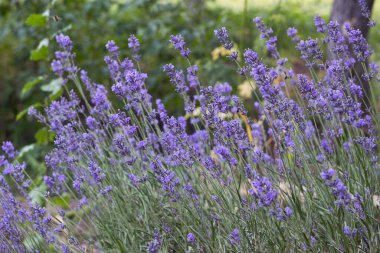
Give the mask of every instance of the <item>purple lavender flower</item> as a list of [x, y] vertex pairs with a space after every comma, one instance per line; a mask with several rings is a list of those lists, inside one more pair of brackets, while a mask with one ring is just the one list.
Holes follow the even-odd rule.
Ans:
[[95, 162], [90, 162], [88, 166], [88, 170], [90, 173], [92, 177], [95, 181], [95, 182], [99, 183], [100, 182], [104, 179], [106, 175], [104, 174], [102, 170]]
[[219, 145], [214, 148], [215, 153], [219, 155], [222, 159], [231, 163], [231, 165], [236, 166], [237, 164], [236, 159], [233, 157], [232, 156], [229, 149], [227, 147], [220, 145]]
[[101, 189], [99, 192], [100, 193], [103, 195], [106, 195], [113, 190], [113, 188], [110, 184], [109, 186], [107, 186]]
[[330, 50], [336, 55], [339, 56], [346, 56], [350, 55], [349, 50], [347, 45], [345, 37], [341, 31], [341, 27], [339, 23], [335, 21], [330, 21], [327, 26], [327, 34], [326, 38], [328, 42]]
[[370, 137], [359, 137], [355, 140], [356, 142], [357, 143], [361, 145], [366, 152], [371, 153], [369, 152], [374, 152], [377, 148], [377, 144], [376, 137], [372, 137], [374, 136]]
[[261, 38], [266, 39], [266, 44], [268, 52], [272, 55], [271, 56], [277, 59], [279, 58], [279, 53], [277, 49], [277, 37], [275, 36], [270, 36], [274, 33], [273, 32], [272, 28], [267, 28], [260, 17], [255, 17], [257, 18], [253, 19], [253, 22], [256, 23], [256, 26], [261, 33], [260, 36]]
[[88, 116], [86, 119], [86, 123], [90, 130], [93, 130], [97, 128], [99, 124], [96, 120], [96, 119], [91, 116]]
[[315, 26], [317, 28], [317, 32], [321, 33], [325, 33], [326, 29], [325, 21], [324, 21], [319, 15], [314, 18]]
[[2, 145], [2, 149], [10, 159], [15, 158], [16, 153], [13, 145], [12, 142], [8, 141], [4, 141]]
[[302, 40], [297, 44], [296, 48], [301, 54], [301, 58], [307, 62], [306, 66], [310, 67], [313, 66], [316, 62], [321, 61], [323, 58], [323, 54], [320, 47], [317, 39], [311, 39], [311, 38], [307, 40]]
[[332, 178], [335, 174], [335, 170], [332, 168], [328, 168], [330, 169], [321, 172], [321, 177], [325, 180], [331, 180]]
[[162, 189], [170, 199], [172, 202], [176, 202], [180, 199], [180, 195], [177, 189], [180, 183], [180, 179], [177, 177], [175, 172], [162, 168], [162, 166], [157, 163], [151, 163], [151, 168], [156, 175], [157, 182], [158, 181], [161, 185]]
[[198, 71], [198, 67], [195, 65], [192, 66], [187, 68], [187, 80], [189, 84], [189, 87], [193, 88], [197, 88], [200, 85], [199, 80], [197, 75], [196, 75]]
[[368, 44], [366, 40], [359, 29], [353, 29], [350, 24], [347, 21], [344, 25], [345, 29], [346, 30], [349, 43], [351, 44], [353, 48], [353, 52], [355, 56], [358, 60], [363, 62], [367, 60], [371, 55], [372, 54], [372, 50], [370, 50]]
[[147, 249], [149, 253], [158, 253], [159, 251], [160, 246], [160, 242], [156, 239], [154, 239], [154, 240], [148, 243], [148, 247]]
[[109, 41], [108, 41], [105, 47], [106, 47], [107, 51], [113, 55], [115, 57], [117, 57], [119, 54], [119, 48], [113, 40]]
[[333, 149], [331, 140], [325, 138], [321, 140], [320, 143], [321, 148], [328, 154], [332, 154], [333, 153]]
[[358, 96], [360, 98], [364, 97], [363, 96], [363, 92], [361, 86], [355, 84], [351, 82], [350, 86], [349, 89], [350, 87], [350, 92], [354, 95]]
[[266, 41], [267, 50], [272, 54], [275, 55], [277, 52], [277, 37], [275, 36], [271, 37]]
[[369, 68], [362, 76], [363, 80], [367, 81], [368, 82], [375, 76], [378, 74], [379, 70], [379, 66], [375, 63], [372, 62], [368, 64]]
[[294, 38], [297, 34], [298, 32], [296, 28], [292, 27], [290, 28], [288, 28], [287, 31], [287, 35], [292, 38]]
[[225, 27], [221, 27], [221, 28], [214, 30], [214, 34], [215, 34], [219, 41], [223, 46], [225, 49], [230, 50], [232, 49], [233, 45], [233, 44], [230, 40], [227, 29]]
[[140, 44], [137, 38], [132, 34], [128, 39], [128, 46], [131, 50], [132, 48], [132, 57], [134, 60], [138, 60], [142, 57], [139, 55], [140, 45]]
[[356, 228], [352, 229], [350, 227], [346, 226], [344, 226], [343, 231], [344, 234], [349, 237], [353, 238], [355, 237], [357, 233], [357, 229]]
[[[255, 20], [269, 51], [277, 58], [277, 67], [271, 67], [263, 63], [257, 54], [248, 48], [244, 54], [244, 64], [238, 72], [253, 78], [262, 99], [262, 106], [256, 103], [260, 118], [256, 123], [249, 119], [242, 121], [238, 116], [245, 113], [244, 106], [228, 83], [217, 83], [213, 86], [202, 87], [197, 76], [198, 66], [189, 66], [186, 71], [176, 70], [172, 64], [165, 65], [164, 70], [185, 101], [185, 110], [198, 122], [190, 126], [188, 117], [175, 117], [168, 114], [161, 100], [156, 99], [156, 106], [150, 105], [150, 96], [145, 86], [147, 75], [136, 69], [131, 59], [119, 59], [118, 47], [112, 41], [105, 45], [110, 54], [104, 58], [111, 74], [113, 92], [125, 102], [125, 109], [114, 108], [108, 99], [105, 86], [96, 84], [90, 79], [85, 71], [80, 71], [80, 79], [91, 99], [89, 109], [83, 107], [81, 102], [73, 92], [53, 103], [46, 110], [46, 117], [32, 109], [31, 114], [55, 132], [55, 147], [45, 158], [50, 173], [43, 178], [51, 193], [67, 192], [67, 182], [77, 193], [80, 207], [87, 204], [94, 206], [100, 201], [111, 197], [121, 190], [139, 193], [150, 192], [151, 203], [168, 212], [153, 224], [140, 224], [151, 230], [155, 225], [163, 230], [166, 236], [161, 239], [156, 229], [153, 237], [143, 243], [150, 253], [170, 248], [174, 229], [165, 229], [166, 223], [174, 224], [172, 219], [186, 214], [177, 208], [183, 204], [207, 219], [209, 212], [212, 225], [222, 226], [221, 220], [228, 219], [229, 212], [224, 212], [224, 202], [216, 192], [212, 192], [215, 186], [233, 193], [235, 186], [250, 184], [249, 195], [236, 200], [240, 208], [236, 214], [249, 219], [254, 219], [246, 215], [259, 209], [274, 216], [271, 220], [287, 221], [294, 215], [291, 206], [281, 206], [278, 192], [270, 178], [272, 170], [281, 177], [288, 171], [289, 163], [281, 161], [284, 155], [292, 154], [296, 166], [305, 167], [312, 156], [302, 158], [309, 144], [316, 153], [321, 166], [334, 166], [334, 153], [344, 141], [353, 143], [346, 154], [342, 158], [352, 159], [353, 152], [349, 150], [358, 148], [353, 142], [361, 144], [365, 150], [376, 151], [376, 138], [370, 126], [372, 122], [355, 100], [361, 94], [355, 79], [347, 80], [347, 75], [356, 62], [341, 36], [339, 27], [333, 22], [328, 27], [318, 16], [315, 21], [318, 32], [327, 32], [326, 39], [337, 59], [322, 63], [322, 51], [317, 40], [310, 39], [300, 42], [295, 27], [288, 30], [289, 36], [296, 41], [303, 57], [311, 67], [323, 65], [324, 77], [315, 82], [305, 75], [299, 75], [293, 80], [294, 74], [284, 69], [287, 60], [277, 54], [277, 37], [273, 36], [273, 30], [266, 27], [259, 17]], [[351, 184], [350, 179], [340, 180], [335, 169], [326, 167], [319, 175], [339, 207], [343, 207], [353, 219], [364, 219], [367, 206], [359, 194], [351, 195], [347, 189], [360, 189], [361, 184]], [[20, 218], [6, 209], [5, 220], [0, 209], [0, 227], [16, 237], [9, 242], [22, 248], [23, 236], [18, 236], [18, 223], [22, 220], [34, 225], [43, 238], [49, 238], [50, 231], [47, 225], [53, 226], [54, 221], [46, 209], [36, 208], [33, 212], [33, 221], [29, 219], [29, 211], [20, 211]], [[71, 64], [73, 59], [71, 42], [64, 38], [59, 38], [65, 50], [57, 53], [53, 69], [63, 76], [73, 77], [78, 74]], [[5, 154], [0, 160], [3, 173], [27, 184], [22, 175], [26, 165], [9, 162]], [[278, 77], [285, 77], [286, 72], [305, 102], [305, 109], [285, 94], [285, 82], [277, 84]], [[311, 250], [316, 240], [313, 235], [323, 244], [324, 240], [313, 226], [302, 245], [304, 249]], [[171, 42], [186, 59], [190, 52], [180, 35], [171, 37]], [[236, 228], [225, 239], [240, 249], [240, 231]], [[221, 42], [231, 47], [226, 28], [214, 31]], [[317, 128], [309, 118], [320, 117], [329, 124], [325, 127]], [[138, 53], [139, 41], [132, 35], [128, 42], [132, 51]], [[185, 239], [188, 245], [195, 246], [199, 240], [193, 233], [188, 233]], [[8, 198], [0, 191], [0, 203], [7, 202], [11, 207], [16, 206], [13, 197]], [[347, 227], [343, 231], [347, 236], [362, 235], [360, 231]], [[372, 79], [377, 73], [377, 65], [370, 66], [366, 79]], [[128, 181], [124, 190], [115, 180], [120, 176]], [[136, 216], [139, 223], [145, 220], [140, 208], [136, 208]], [[66, 226], [60, 221], [54, 231], [61, 234]], [[352, 45], [363, 47], [361, 39], [352, 39]], [[361, 129], [351, 138], [348, 134], [352, 127]], [[195, 116], [195, 105], [200, 106], [200, 115]], [[204, 210], [203, 201], [211, 201], [210, 205]], [[206, 188], [196, 183], [200, 177]], [[67, 251], [63, 244], [53, 245]], [[5, 180], [0, 175], [0, 189]], [[7, 252], [8, 248], [1, 248], [0, 234], [0, 251]], [[128, 199], [135, 194], [122, 194]], [[102, 212], [102, 208], [94, 208], [93, 211]], [[314, 190], [313, 185], [307, 185], [307, 189]], [[269, 140], [274, 140], [273, 145], [268, 146]], [[240, 178], [243, 169], [246, 177]], [[203, 194], [202, 189], [212, 190]], [[7, 222], [13, 226], [8, 230]]]
[[51, 64], [52, 69], [53, 71], [56, 75], [61, 76], [64, 74], [64, 68], [61, 61], [57, 60], [53, 60]]
[[296, 83], [301, 94], [304, 98], [310, 101], [312, 101], [316, 99], [318, 95], [318, 93], [314, 83], [305, 76], [306, 75], [299, 74], [297, 77]]
[[365, 0], [358, 0], [358, 3], [360, 7], [361, 11], [361, 13], [364, 17], [368, 19], [369, 21], [367, 25], [370, 27], [372, 27], [376, 25], [376, 21], [371, 19], [371, 12], [368, 7], [367, 1]]
[[271, 182], [268, 178], [264, 177], [257, 176], [253, 182], [252, 183], [252, 184], [254, 188], [249, 189], [248, 193], [256, 198], [259, 202], [259, 206], [268, 206], [275, 202], [276, 199], [278, 194], [276, 190], [272, 187], [272, 183]]
[[196, 192], [191, 184], [192, 183], [187, 183], [189, 184], [185, 184], [183, 188], [190, 198], [191, 198], [196, 202], [198, 202], [198, 194], [197, 196]]
[[300, 39], [299, 38], [297, 35], [298, 33], [297, 29], [293, 27], [291, 27], [287, 29], [287, 34], [291, 39], [292, 37], [292, 42], [296, 43], [299, 42]]
[[60, 47], [60, 48], [70, 52], [70, 50], [71, 52], [73, 47], [71, 39], [68, 36], [64, 35], [61, 33], [62, 34], [58, 34], [55, 38], [56, 38], [56, 41]]
[[293, 212], [293, 210], [289, 207], [285, 207], [284, 210], [286, 217], [289, 218], [292, 216]]
[[335, 172], [336, 171], [331, 168], [326, 171], [321, 171], [321, 176], [324, 180], [326, 185], [332, 189], [332, 193], [336, 198], [337, 199], [335, 203], [340, 207], [344, 207], [348, 208], [348, 205], [351, 203], [352, 199], [351, 195], [348, 193], [347, 188], [342, 181], [338, 178], [333, 179]]
[[316, 244], [317, 240], [314, 236], [311, 236], [310, 238], [310, 242], [311, 246], [314, 246]]
[[186, 86], [185, 77], [182, 71], [179, 71], [175, 70], [174, 65], [170, 64], [165, 64], [167, 65], [164, 65], [163, 69], [169, 77], [171, 81], [176, 87], [178, 93], [184, 94], [190, 89]]
[[170, 43], [175, 47], [175, 49], [179, 50], [181, 54], [184, 58], [188, 58], [190, 54], [190, 49], [185, 47], [185, 42], [182, 36], [183, 35], [171, 35], [170, 39]]
[[240, 232], [236, 227], [229, 236], [230, 240], [230, 242], [232, 245], [236, 245], [240, 244], [240, 238], [239, 236]]
[[359, 194], [358, 193], [354, 195], [354, 202], [353, 200], [354, 206], [354, 213], [358, 214], [358, 216], [362, 219], [366, 218], [365, 217], [365, 214], [363, 208], [363, 197]]
[[252, 66], [257, 64], [258, 62], [258, 58], [259, 60], [257, 53], [250, 49], [246, 49], [244, 53], [244, 55], [245, 63], [249, 65], [253, 65]]
[[85, 196], [80, 199], [78, 204], [79, 208], [83, 208], [82, 207], [88, 204], [88, 201], [86, 197]]
[[[58, 44], [63, 51], [56, 51], [55, 54], [55, 59], [52, 61], [51, 66], [56, 75], [63, 77], [65, 73], [65, 72], [70, 75], [75, 74], [78, 72], [78, 68], [72, 63], [75, 57], [75, 53], [72, 53], [72, 42], [70, 38], [69, 37], [62, 34], [60, 34], [55, 37]], [[68, 81], [65, 78], [63, 84], [64, 84]]]
[[270, 28], [267, 28], [263, 22], [261, 17], [257, 17], [253, 19], [253, 21], [256, 25], [256, 26], [261, 33], [261, 38], [269, 38], [269, 34], [270, 36], [273, 32], [274, 31]]
[[196, 238], [194, 234], [192, 233], [188, 233], [187, 238], [187, 242], [192, 245], [195, 244], [196, 240]]
[[132, 185], [136, 187], [139, 185], [139, 178], [135, 175], [131, 173], [129, 175], [128, 173], [128, 178]]

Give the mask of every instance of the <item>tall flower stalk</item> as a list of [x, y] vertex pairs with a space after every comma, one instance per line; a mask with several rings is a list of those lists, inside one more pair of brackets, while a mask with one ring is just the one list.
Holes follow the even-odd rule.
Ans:
[[[91, 248], [107, 251], [124, 252], [211, 252], [358, 251], [375, 251], [380, 249], [378, 211], [371, 199], [379, 194], [378, 134], [379, 120], [375, 107], [370, 110], [364, 110], [359, 100], [364, 95], [358, 82], [352, 74], [354, 63], [366, 61], [372, 52], [359, 32], [346, 25], [348, 39], [344, 38], [334, 22], [327, 23], [318, 16], [315, 21], [318, 32], [326, 36], [322, 39], [300, 39], [295, 28], [288, 29], [289, 34], [311, 74], [295, 74], [277, 49], [274, 31], [266, 26], [260, 18], [254, 19], [270, 54], [278, 63], [273, 68], [252, 49], [246, 49], [241, 63], [237, 52], [231, 51], [230, 59], [238, 64], [239, 72], [257, 85], [256, 95], [259, 120], [249, 119], [243, 103], [233, 92], [233, 88], [227, 83], [205, 86], [197, 75], [201, 69], [191, 63], [191, 52], [181, 35], [171, 36], [170, 41], [187, 63], [186, 71], [171, 64], [164, 65], [163, 70], [185, 102], [185, 116], [175, 117], [168, 114], [161, 100], [153, 101], [144, 83], [148, 77], [140, 68], [140, 41], [133, 35], [128, 39], [131, 58], [125, 58], [114, 41], [106, 43], [108, 54], [104, 59], [108, 67], [112, 82], [111, 91], [122, 103], [121, 108], [112, 103], [106, 87], [93, 82], [86, 71], [76, 66], [72, 43], [69, 37], [58, 34], [57, 41], [60, 48], [52, 65], [53, 71], [63, 78], [67, 94], [40, 113], [33, 107], [28, 113], [56, 134], [53, 148], [45, 157], [49, 172], [43, 179], [48, 188], [45, 197], [49, 200], [53, 196], [70, 196], [75, 215], [64, 218], [65, 224], [58, 222], [50, 225], [54, 217], [41, 207], [33, 207], [26, 217], [47, 245], [65, 252], [87, 252]], [[25, 235], [20, 224], [23, 216], [17, 210], [22, 206], [14, 201], [10, 187], [1, 176], [2, 202], [10, 206], [2, 216], [4, 220], [0, 225], [8, 230], [0, 239], [0, 247], [6, 250], [24, 250]], [[16, 154], [12, 145], [4, 142], [3, 174], [28, 189], [28, 183], [23, 172], [25, 165], [8, 163]], [[216, 36], [226, 49], [231, 50], [233, 44], [225, 27], [215, 30]], [[325, 61], [321, 43], [332, 45], [331, 51], [338, 56], [333, 60]], [[365, 75], [370, 82], [378, 74], [376, 65], [372, 65]], [[76, 90], [69, 90], [70, 83], [74, 83]], [[85, 224], [86, 230], [77, 224]]]

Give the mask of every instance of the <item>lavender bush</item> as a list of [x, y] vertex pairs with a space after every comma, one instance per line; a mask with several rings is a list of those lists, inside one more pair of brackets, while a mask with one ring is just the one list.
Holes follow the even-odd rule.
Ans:
[[[0, 176], [1, 194], [0, 248], [2, 252], [49, 252], [53, 251], [76, 252], [290, 252], [298, 251], [345, 252], [377, 252], [380, 248], [379, 212], [374, 201], [379, 194], [379, 168], [377, 147], [379, 120], [374, 93], [366, 94], [361, 87], [361, 78], [355, 77], [354, 64], [361, 63], [366, 70], [363, 80], [370, 81], [377, 78], [378, 66], [372, 63], [365, 65], [372, 52], [360, 32], [344, 24], [346, 38], [336, 22], [327, 23], [317, 16], [315, 23], [321, 38], [299, 39], [296, 28], [289, 28], [288, 34], [310, 71], [310, 75], [295, 74], [277, 49], [273, 30], [265, 25], [259, 17], [254, 19], [270, 55], [278, 63], [273, 68], [253, 50], [247, 48], [242, 55], [234, 49], [226, 28], [216, 29], [215, 34], [221, 43], [230, 53], [228, 58], [237, 65], [239, 73], [250, 82], [257, 98], [256, 107], [260, 117], [255, 119], [249, 118], [241, 100], [232, 93], [232, 87], [227, 83], [218, 83], [208, 87], [197, 78], [198, 67], [192, 63], [191, 52], [181, 35], [172, 35], [170, 42], [188, 65], [185, 71], [169, 63], [162, 68], [184, 101], [186, 114], [178, 118], [168, 115], [163, 104], [159, 99], [153, 102], [144, 82], [149, 77], [140, 68], [139, 40], [132, 35], [128, 42], [132, 58], [123, 58], [118, 46], [111, 40], [106, 45], [108, 54], [105, 58], [113, 83], [110, 95], [104, 86], [91, 80], [87, 72], [76, 66], [72, 42], [69, 37], [61, 34], [56, 37], [60, 50], [55, 53], [52, 69], [62, 80], [67, 92], [59, 101], [55, 101], [42, 113], [31, 107], [28, 113], [55, 133], [54, 147], [46, 156], [46, 163], [49, 169], [43, 180], [48, 189], [43, 192], [48, 204], [45, 210], [30, 199], [28, 188], [33, 182], [24, 174], [25, 164], [12, 161], [16, 156], [13, 146], [6, 141], [2, 147], [5, 153], [1, 160], [4, 176]], [[53, 199], [66, 203], [70, 199], [65, 211], [58, 208]], [[112, 104], [108, 97], [117, 95], [123, 106]], [[323, 49], [327, 46], [333, 58], [325, 61]], [[365, 96], [371, 96], [372, 106], [360, 103]], [[75, 85], [75, 91], [68, 88], [70, 82]], [[20, 194], [11, 193], [13, 188]]]

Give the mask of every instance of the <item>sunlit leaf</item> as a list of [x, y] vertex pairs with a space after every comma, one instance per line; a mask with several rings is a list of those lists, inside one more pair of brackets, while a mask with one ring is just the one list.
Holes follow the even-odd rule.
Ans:
[[35, 148], [35, 144], [31, 144], [31, 145], [24, 146], [19, 152], [18, 157], [20, 157], [27, 153], [31, 151]]
[[48, 84], [41, 86], [41, 90], [47, 92], [51, 93], [51, 95], [55, 94], [59, 92], [62, 86], [63, 79], [62, 78], [58, 78], [53, 80]]
[[58, 91], [50, 95], [49, 97], [51, 101], [57, 100], [63, 93], [63, 88], [60, 88]]
[[25, 84], [21, 92], [21, 97], [25, 96], [25, 94], [39, 83], [44, 79], [43, 76], [40, 76], [31, 81]]
[[44, 194], [47, 189], [47, 185], [43, 183], [42, 183], [37, 187], [33, 188], [29, 193], [29, 196], [31, 200], [32, 204], [37, 204], [43, 206], [45, 202]]
[[41, 48], [37, 49], [31, 51], [30, 59], [35, 61], [44, 60], [48, 59], [49, 53], [48, 47], [46, 46], [42, 46]]
[[46, 25], [47, 21], [48, 20], [46, 16], [39, 14], [32, 14], [26, 19], [25, 24], [26, 24], [33, 27], [44, 26]]
[[36, 132], [35, 137], [37, 143], [47, 143], [53, 140], [54, 140], [55, 134], [54, 132], [49, 132], [47, 128], [45, 127], [40, 129]]

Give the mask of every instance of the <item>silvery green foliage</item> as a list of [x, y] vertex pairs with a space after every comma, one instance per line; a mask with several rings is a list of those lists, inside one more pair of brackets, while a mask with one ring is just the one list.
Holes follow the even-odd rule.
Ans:
[[[191, 52], [181, 35], [171, 36], [170, 41], [188, 63], [187, 73], [172, 64], [165, 65], [163, 69], [185, 103], [186, 116], [175, 117], [168, 114], [160, 99], [153, 102], [145, 84], [148, 77], [139, 67], [139, 42], [135, 36], [130, 36], [131, 59], [121, 57], [122, 53], [113, 41], [107, 43], [108, 54], [105, 58], [113, 84], [110, 90], [122, 101], [122, 108], [110, 102], [108, 91], [103, 85], [94, 83], [86, 72], [75, 65], [75, 55], [70, 37], [61, 34], [56, 37], [60, 50], [52, 64], [53, 71], [65, 80], [66, 96], [54, 102], [42, 113], [32, 108], [28, 113], [56, 133], [53, 149], [45, 156], [49, 172], [44, 178], [50, 195], [72, 195], [75, 213], [90, 227], [91, 234], [82, 232], [75, 223], [67, 225], [67, 234], [76, 238], [59, 247], [64, 251], [79, 251], [90, 245], [101, 250], [123, 252], [219, 252], [352, 251], [375, 251], [380, 249], [378, 212], [371, 198], [379, 194], [379, 170], [377, 145], [379, 121], [376, 108], [366, 108], [360, 102], [363, 93], [359, 81], [352, 74], [354, 63], [366, 61], [372, 52], [360, 33], [346, 24], [347, 41], [334, 22], [327, 23], [316, 17], [317, 31], [324, 34], [324, 38], [306, 39], [299, 38], [294, 27], [288, 33], [310, 71], [310, 75], [295, 74], [276, 48], [277, 39], [272, 29], [265, 26], [260, 17], [254, 20], [266, 43], [267, 49], [277, 64], [272, 68], [253, 49], [246, 49], [240, 62], [238, 53], [233, 51], [229, 59], [238, 64], [239, 73], [256, 87], [258, 120], [249, 120], [243, 104], [228, 83], [217, 83], [212, 86], [203, 85], [197, 76], [198, 67], [191, 63]], [[225, 27], [214, 31], [222, 45], [230, 51], [232, 43]], [[333, 60], [324, 61], [322, 47], [326, 43], [337, 57]], [[375, 64], [370, 64], [365, 76], [366, 80], [375, 79], [378, 69]], [[13, 149], [5, 142], [3, 150], [9, 155]], [[61, 240], [47, 241], [57, 248]], [[76, 91], [67, 89], [70, 82], [75, 85]], [[289, 88], [296, 96], [288, 96]], [[50, 217], [45, 212], [38, 217]]]

